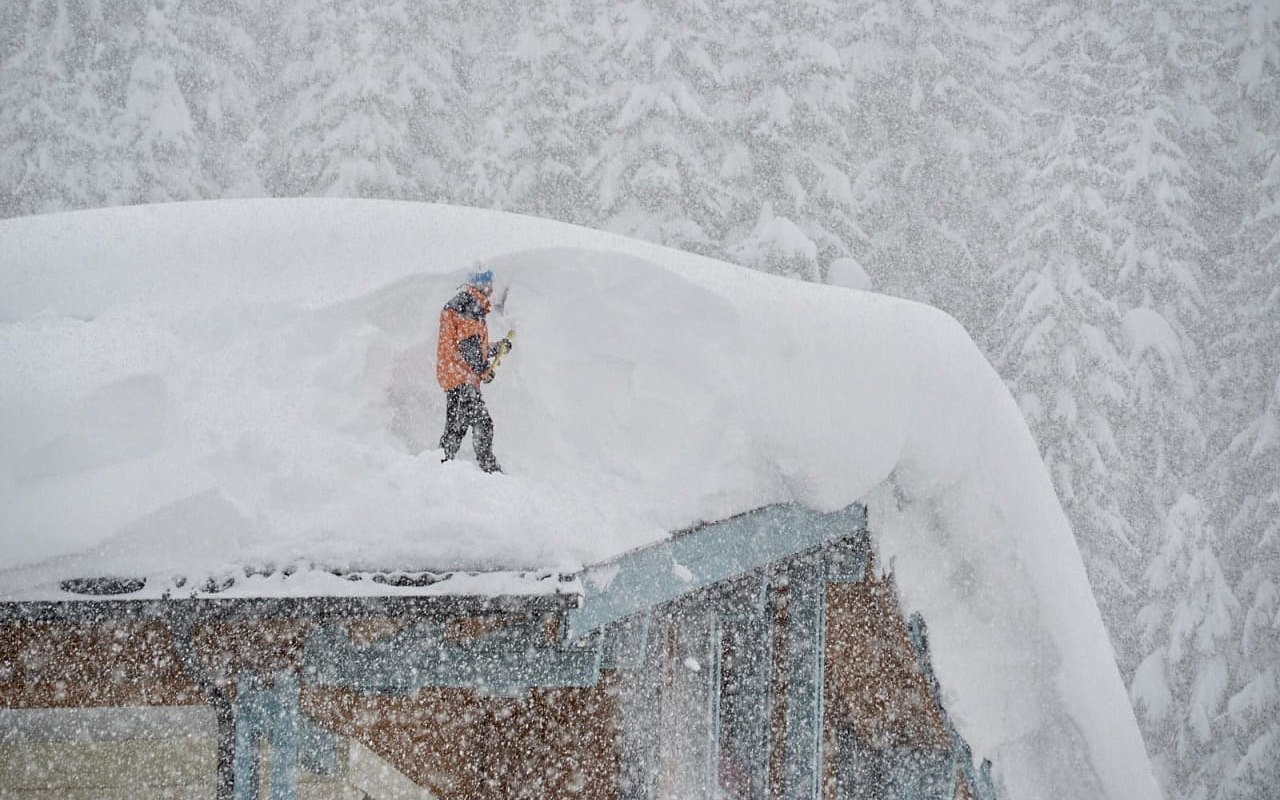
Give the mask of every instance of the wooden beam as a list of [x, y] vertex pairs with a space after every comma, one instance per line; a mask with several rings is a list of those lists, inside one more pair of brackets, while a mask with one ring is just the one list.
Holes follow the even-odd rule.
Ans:
[[866, 510], [860, 503], [834, 512], [820, 513], [796, 504], [778, 504], [676, 534], [670, 538], [587, 569], [583, 578], [584, 599], [580, 608], [568, 612], [570, 638], [581, 637], [624, 618], [668, 603], [708, 586], [747, 573], [866, 530]]
[[541, 614], [562, 612], [580, 605], [581, 595], [575, 590], [539, 594], [494, 596], [484, 595], [415, 594], [288, 597], [221, 597], [215, 596], [138, 599], [74, 599], [50, 601], [0, 601], [0, 623], [71, 622], [98, 624], [107, 621], [134, 621], [157, 620], [186, 624], [269, 619], [305, 619], [323, 622], [353, 618], [409, 617], [421, 620], [443, 620], [454, 617], [501, 613]]
[[224, 687], [218, 685], [216, 677], [209, 674], [197, 656], [190, 624], [179, 623], [172, 626], [174, 649], [187, 673], [200, 687], [215, 714], [217, 732], [215, 800], [234, 800], [235, 713], [232, 701]]
[[405, 693], [428, 687], [460, 687], [495, 694], [519, 694], [532, 687], [590, 687], [598, 683], [602, 656], [602, 637], [596, 636], [573, 643], [528, 642], [499, 644], [445, 641], [440, 626], [422, 625], [368, 645], [358, 645], [336, 626], [324, 626], [308, 637], [303, 678], [307, 685], [346, 687], [362, 692]]
[[235, 800], [258, 800], [261, 757], [260, 746], [266, 727], [269, 710], [269, 698], [259, 678], [251, 673], [238, 675], [236, 683], [236, 695], [234, 705], [234, 748], [233, 763]]
[[704, 657], [701, 672], [707, 729], [704, 733], [704, 744], [706, 751], [703, 765], [704, 775], [704, 797], [708, 800], [717, 800], [722, 796], [720, 782], [722, 703], [723, 623], [717, 614], [708, 614], [707, 627], [703, 633]]

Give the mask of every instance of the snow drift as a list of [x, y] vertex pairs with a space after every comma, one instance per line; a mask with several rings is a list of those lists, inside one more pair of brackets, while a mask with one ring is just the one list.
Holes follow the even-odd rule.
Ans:
[[[629, 239], [525, 217], [451, 207], [362, 201], [298, 200], [175, 204], [0, 221], [0, 420], [0, 599], [49, 597], [59, 580], [90, 575], [199, 575], [248, 566], [395, 569], [579, 569], [688, 526], [775, 502], [796, 501], [823, 511], [866, 500], [882, 558], [893, 565], [907, 610], [925, 615], [948, 708], [975, 752], [991, 759], [1011, 798], [1155, 798], [1158, 794], [1077, 550], [1028, 430], [999, 379], [957, 323], [932, 308], [854, 290], [788, 281]], [[436, 315], [475, 258], [493, 267], [507, 299], [490, 330], [519, 329], [519, 343], [486, 393], [496, 424], [496, 452], [508, 474], [488, 477], [466, 461], [441, 464], [438, 447], [444, 400], [433, 380]]]

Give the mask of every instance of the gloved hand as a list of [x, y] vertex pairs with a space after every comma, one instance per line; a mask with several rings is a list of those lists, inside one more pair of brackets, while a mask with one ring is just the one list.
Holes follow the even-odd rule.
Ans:
[[496, 342], [497, 354], [504, 355], [512, 350], [513, 342], [508, 338], [505, 337]]
[[494, 380], [495, 374], [494, 370], [490, 369], [484, 374], [481, 378], [482, 383], [487, 384], [491, 383]]

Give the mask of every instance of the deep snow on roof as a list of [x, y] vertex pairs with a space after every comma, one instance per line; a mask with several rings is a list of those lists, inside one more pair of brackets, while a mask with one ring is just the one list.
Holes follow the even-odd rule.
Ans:
[[[905, 606], [928, 620], [935, 665], [949, 710], [976, 752], [993, 759], [1012, 797], [1149, 798], [1158, 794], [1076, 547], [1028, 430], [1001, 382], [958, 324], [935, 309], [873, 294], [773, 277], [633, 240], [532, 218], [452, 207], [368, 201], [296, 200], [172, 204], [0, 221], [0, 420], [0, 599], [37, 595], [59, 581], [89, 575], [172, 576], [295, 566], [343, 570], [573, 571], [662, 538], [670, 531], [780, 501], [828, 511], [867, 500], [878, 548], [895, 570]], [[496, 450], [507, 475], [485, 475], [466, 460], [441, 465], [438, 444], [444, 400], [433, 378], [437, 314], [475, 258], [494, 269], [507, 302], [490, 318], [492, 332], [518, 329], [517, 346], [485, 394], [497, 425]]]

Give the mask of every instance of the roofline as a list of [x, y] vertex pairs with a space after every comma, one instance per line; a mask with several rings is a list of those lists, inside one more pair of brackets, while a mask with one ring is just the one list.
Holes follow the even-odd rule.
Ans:
[[562, 613], [581, 606], [582, 596], [576, 593], [557, 592], [525, 595], [497, 595], [327, 596], [295, 597], [101, 599], [42, 601], [0, 601], [0, 624], [49, 622], [160, 621], [183, 624], [235, 621], [245, 619], [298, 619], [324, 621], [365, 618], [410, 617], [426, 620], [497, 613]]
[[[779, 503], [738, 514], [715, 523], [704, 524], [588, 568], [582, 576], [583, 604], [569, 615], [570, 638], [585, 635], [640, 612], [672, 602], [707, 587], [745, 575], [845, 539], [867, 535], [867, 509], [859, 502], [831, 512], [819, 512], [797, 503]], [[862, 573], [861, 556], [855, 572]]]

